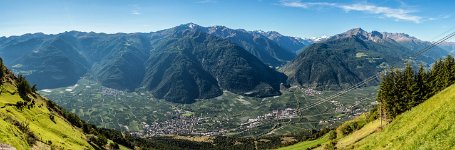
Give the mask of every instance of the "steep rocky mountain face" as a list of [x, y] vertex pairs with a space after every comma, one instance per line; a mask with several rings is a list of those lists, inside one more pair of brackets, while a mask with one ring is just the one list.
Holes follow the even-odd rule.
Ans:
[[[417, 50], [412, 50], [391, 38], [379, 32], [367, 32], [359, 28], [355, 28], [344, 33], [333, 36], [321, 42], [309, 46], [290, 63], [285, 66], [283, 70], [288, 76], [290, 83], [305, 86], [315, 87], [325, 89], [338, 89], [355, 84], [373, 75], [377, 72], [385, 68], [392, 66], [399, 66], [403, 65], [403, 60], [408, 59]], [[426, 56], [422, 56], [415, 59], [416, 63], [426, 62], [430, 63], [436, 58]]]
[[32, 83], [36, 83], [40, 89], [61, 87], [73, 85], [82, 77], [87, 77], [97, 81], [107, 87], [122, 90], [134, 91], [140, 89], [144, 89], [152, 91], [156, 97], [179, 103], [190, 103], [197, 99], [215, 97], [221, 95], [223, 90], [249, 96], [261, 97], [279, 95], [279, 85], [286, 82], [286, 76], [269, 67], [270, 64], [280, 65], [296, 56], [264, 36], [256, 37], [245, 31], [214, 27], [207, 28], [192, 24], [185, 24], [177, 27], [150, 33], [115, 34], [89, 33], [73, 31], [54, 35], [34, 34], [0, 39], [0, 54], [5, 57], [5, 65], [12, 67], [14, 71], [27, 77]]

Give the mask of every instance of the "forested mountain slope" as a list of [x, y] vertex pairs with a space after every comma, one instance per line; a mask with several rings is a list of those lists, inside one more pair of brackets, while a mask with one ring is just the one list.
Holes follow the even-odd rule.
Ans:
[[380, 71], [386, 68], [393, 67], [403, 67], [404, 60], [411, 60], [415, 64], [430, 64], [443, 56], [447, 55], [447, 52], [437, 47], [433, 50], [415, 58], [411, 57], [415, 52], [428, 46], [430, 42], [424, 42], [404, 34], [381, 33], [376, 31], [368, 32], [360, 28], [355, 28], [329, 38], [325, 40], [306, 47], [303, 52], [298, 55], [295, 59], [283, 67], [283, 72], [288, 75], [290, 83], [310, 87], [316, 87], [322, 89], [338, 89], [347, 87], [358, 83]]

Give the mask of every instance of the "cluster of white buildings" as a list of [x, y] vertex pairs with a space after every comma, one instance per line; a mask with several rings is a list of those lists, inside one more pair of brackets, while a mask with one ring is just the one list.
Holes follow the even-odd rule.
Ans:
[[298, 118], [297, 110], [293, 108], [287, 108], [283, 110], [274, 110], [270, 113], [268, 113], [264, 115], [258, 116], [255, 118], [248, 119], [246, 122], [241, 124], [241, 126], [244, 126], [249, 129], [256, 127], [260, 125], [264, 122], [279, 119], [287, 119]]

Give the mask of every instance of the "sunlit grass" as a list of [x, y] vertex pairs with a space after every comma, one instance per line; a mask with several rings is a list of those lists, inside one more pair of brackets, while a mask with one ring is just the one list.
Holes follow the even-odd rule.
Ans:
[[322, 137], [318, 139], [314, 140], [300, 142], [296, 144], [289, 146], [280, 148], [277, 150], [303, 150], [315, 148], [320, 146], [325, 143], [329, 141], [328, 135], [327, 134]]
[[451, 86], [410, 111], [406, 112], [399, 116], [381, 132], [376, 133], [355, 144], [353, 148], [356, 149], [453, 149], [455, 145], [455, 126], [453, 125], [455, 121], [455, 85]]
[[[0, 98], [0, 107], [5, 107], [0, 109], [0, 142], [11, 145], [17, 149], [30, 149], [31, 146], [27, 143], [26, 134], [21, 131], [14, 125], [4, 119], [7, 117], [22, 123], [27, 124], [31, 132], [36, 136], [38, 140], [44, 143], [52, 143], [51, 146], [56, 148], [75, 149], [91, 149], [91, 147], [86, 140], [85, 136], [81, 130], [74, 127], [59, 115], [49, 111], [44, 100], [39, 97], [35, 99], [36, 103], [34, 107], [30, 109], [26, 108], [26, 107], [21, 110], [14, 106], [4, 106], [7, 104], [14, 104], [17, 102], [22, 100], [18, 94], [11, 95], [13, 86], [7, 84], [2, 86], [8, 90], [2, 91]], [[55, 124], [50, 118], [50, 114], [54, 114]]]

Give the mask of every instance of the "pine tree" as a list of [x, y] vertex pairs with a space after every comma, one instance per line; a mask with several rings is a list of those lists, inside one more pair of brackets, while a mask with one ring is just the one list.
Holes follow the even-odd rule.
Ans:
[[394, 95], [397, 106], [395, 112], [395, 114], [399, 114], [405, 110], [407, 110], [406, 109], [408, 105], [408, 97], [406, 96], [408, 92], [407, 91], [407, 85], [405, 76], [405, 72], [399, 71], [401, 70], [396, 69], [395, 71], [396, 73], [395, 83], [395, 88], [396, 94]]
[[449, 55], [444, 59], [443, 70], [443, 83], [442, 87], [444, 87], [444, 88], [449, 86], [452, 85], [454, 80], [451, 78], [453, 78], [452, 73], [453, 72], [452, 69], [454, 65], [455, 67], [455, 61], [453, 57]]
[[406, 88], [403, 90], [404, 94], [402, 99], [404, 104], [406, 105], [404, 110], [406, 110], [412, 108], [417, 103], [415, 100], [416, 94], [413, 92], [418, 89], [417, 88], [416, 82], [414, 81], [415, 77], [414, 76], [414, 72], [410, 63], [408, 63], [404, 71], [404, 80]]
[[442, 60], [437, 60], [439, 61], [436, 61], [432, 68], [430, 78], [430, 83], [429, 83], [431, 91], [429, 94], [429, 95], [433, 95], [437, 93], [436, 92], [441, 90], [443, 85], [443, 77], [440, 75], [442, 74], [443, 62]]
[[419, 104], [419, 103], [423, 102], [424, 99], [427, 99], [427, 94], [425, 94], [429, 92], [428, 85], [428, 81], [427, 83], [428, 78], [428, 74], [425, 70], [422, 64], [419, 67], [419, 69], [417, 74], [415, 77], [415, 82], [417, 86], [417, 87], [413, 94], [415, 96], [414, 99], [415, 105]]
[[396, 72], [391, 69], [391, 70], [386, 71], [386, 72], [383, 76], [382, 82], [380, 83], [380, 87], [377, 98], [381, 105], [382, 110], [381, 108], [382, 113], [386, 118], [393, 119], [396, 114], [397, 107], [396, 103], [397, 103], [395, 95], [398, 94], [394, 92], [396, 92], [396, 88], [394, 80], [395, 80]]
[[389, 100], [386, 93], [388, 89], [389, 79], [388, 81], [387, 71], [380, 77], [382, 77], [382, 81], [380, 83], [378, 92], [376, 100], [381, 106], [378, 111], [385, 116], [389, 115], [388, 114], [389, 103], [388, 99]]
[[[3, 59], [1, 57], [0, 60], [0, 81], [2, 81], [3, 77], [5, 73], [5, 67], [3, 63]], [[0, 83], [1, 85], [1, 82]]]

